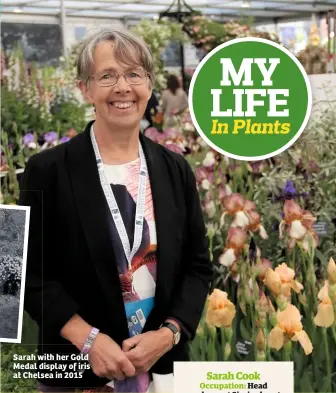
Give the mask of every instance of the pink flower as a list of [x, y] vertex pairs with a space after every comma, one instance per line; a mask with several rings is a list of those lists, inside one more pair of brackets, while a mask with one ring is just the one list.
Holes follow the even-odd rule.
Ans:
[[243, 229], [237, 228], [233, 228], [231, 227], [228, 232], [228, 236], [226, 242], [226, 247], [223, 253], [219, 258], [219, 263], [227, 267], [231, 267], [236, 261], [239, 254], [244, 247], [247, 238], [247, 234]]
[[184, 155], [183, 154], [185, 150], [180, 146], [174, 143], [168, 143], [164, 145], [166, 146], [165, 147], [174, 152], [178, 154]]
[[319, 243], [319, 239], [316, 233], [313, 228], [313, 225], [316, 220], [316, 218], [308, 211], [303, 210], [294, 200], [286, 200], [284, 206], [284, 220], [280, 223], [279, 230], [281, 239], [283, 236], [284, 227], [287, 227], [287, 231], [290, 238], [290, 242], [289, 247], [292, 248], [297, 242], [302, 247], [304, 251], [309, 252], [311, 248], [316, 248]]
[[146, 137], [150, 138], [151, 139], [155, 142], [159, 142], [158, 141], [161, 137], [161, 135], [159, 131], [154, 127], [149, 127], [151, 128], [147, 128], [145, 132]]

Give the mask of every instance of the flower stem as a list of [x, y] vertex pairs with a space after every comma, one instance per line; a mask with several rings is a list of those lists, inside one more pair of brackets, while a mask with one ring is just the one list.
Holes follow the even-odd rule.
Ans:
[[328, 387], [326, 390], [329, 392], [331, 392], [331, 376], [330, 357], [328, 341], [328, 337], [327, 330], [326, 328], [322, 328], [324, 345], [325, 347], [325, 351], [326, 367], [326, 371], [328, 383]]
[[291, 350], [292, 348], [291, 341], [289, 341], [284, 345], [283, 356], [283, 360], [286, 361], [290, 361], [291, 359]]
[[293, 248], [292, 253], [292, 261], [291, 266], [292, 264], [291, 268], [295, 271], [293, 272], [296, 272], [295, 267], [296, 263], [295, 262], [296, 254], [295, 250], [296, 252], [296, 244]]
[[225, 349], [226, 341], [224, 328], [222, 328], [220, 329], [221, 337], [221, 358], [217, 360], [223, 361], [221, 360], [224, 360], [225, 354]]
[[209, 246], [210, 260], [212, 263], [213, 259], [213, 236], [211, 236], [213, 235], [209, 236]]
[[336, 326], [332, 326], [331, 329], [332, 335], [336, 345]]

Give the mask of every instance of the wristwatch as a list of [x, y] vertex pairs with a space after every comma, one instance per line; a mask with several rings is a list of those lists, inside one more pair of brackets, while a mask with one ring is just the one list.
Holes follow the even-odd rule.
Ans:
[[160, 327], [160, 328], [165, 327], [169, 329], [173, 332], [173, 346], [175, 346], [179, 343], [181, 336], [181, 334], [177, 327], [173, 324], [168, 322], [164, 322]]

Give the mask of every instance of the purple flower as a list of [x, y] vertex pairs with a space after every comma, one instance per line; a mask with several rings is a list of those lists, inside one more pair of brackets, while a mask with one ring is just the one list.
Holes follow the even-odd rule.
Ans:
[[57, 139], [57, 133], [53, 131], [49, 132], [44, 135], [44, 138], [45, 142], [50, 143], [55, 142]]
[[29, 143], [34, 142], [34, 135], [31, 133], [29, 133], [23, 136], [23, 142], [24, 146], [27, 146]]
[[285, 186], [282, 191], [282, 197], [285, 199], [293, 199], [298, 196], [297, 190], [296, 189], [292, 181], [291, 180], [287, 180]]
[[64, 136], [60, 138], [59, 141], [60, 144], [63, 143], [67, 142], [71, 139], [67, 136]]

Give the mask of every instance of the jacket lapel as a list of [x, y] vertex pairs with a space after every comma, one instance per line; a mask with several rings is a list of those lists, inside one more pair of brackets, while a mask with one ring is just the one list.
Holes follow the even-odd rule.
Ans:
[[94, 262], [97, 274], [103, 290], [110, 305], [114, 315], [124, 316], [124, 318], [118, 318], [124, 338], [128, 337], [128, 330], [127, 323], [115, 257], [109, 233], [108, 219], [109, 209], [101, 186], [95, 157], [90, 137], [90, 129], [93, 122], [90, 122], [83, 133], [79, 135], [68, 143], [68, 166], [75, 200], [78, 210], [78, 214], [90, 252], [91, 260]]

